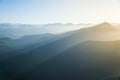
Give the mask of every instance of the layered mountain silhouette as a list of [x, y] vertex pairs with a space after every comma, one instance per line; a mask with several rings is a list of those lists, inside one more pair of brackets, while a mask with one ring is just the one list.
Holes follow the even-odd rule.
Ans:
[[99, 80], [108, 78], [110, 76], [119, 74], [120, 70], [119, 58], [120, 58], [119, 54], [120, 52], [119, 48], [120, 46], [120, 30], [115, 26], [109, 23], [105, 22], [104, 23], [93, 26], [94, 27], [85, 28], [61, 34], [56, 35], [50, 34], [36, 35], [30, 36], [26, 36], [19, 39], [14, 39], [4, 38], [0, 39], [0, 49], [2, 53], [0, 61], [1, 64], [0, 69], [1, 79], [6, 80]]
[[[118, 40], [120, 39], [119, 35], [120, 35], [119, 29], [118, 31], [115, 27], [108, 23], [104, 23], [100, 24], [96, 26], [89, 28], [82, 29], [75, 31], [70, 32], [60, 35], [61, 36], [66, 36], [64, 37], [63, 37], [54, 41], [51, 42], [41, 47], [43, 48], [44, 48], [48, 47], [49, 50], [49, 47], [55, 49], [55, 50], [52, 51], [58, 50], [57, 51], [57, 52], [62, 51], [63, 51], [68, 48], [81, 42], [88, 41], [88, 40], [99, 41], [109, 41]], [[33, 50], [31, 48], [31, 52], [39, 52], [39, 49], [38, 48], [41, 48], [39, 47], [37, 48]], [[104, 26], [104, 30], [105, 29], [109, 31], [102, 31], [102, 30]], [[64, 43], [64, 47], [63, 45]]]

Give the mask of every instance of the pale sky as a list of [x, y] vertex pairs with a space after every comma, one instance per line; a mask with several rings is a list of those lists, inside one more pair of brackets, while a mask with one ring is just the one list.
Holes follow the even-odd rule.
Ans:
[[33, 24], [38, 24], [55, 23], [76, 23], [74, 24], [81, 23], [92, 23], [109, 22], [120, 23], [120, 0], [0, 0], [0, 23], [16, 23]]

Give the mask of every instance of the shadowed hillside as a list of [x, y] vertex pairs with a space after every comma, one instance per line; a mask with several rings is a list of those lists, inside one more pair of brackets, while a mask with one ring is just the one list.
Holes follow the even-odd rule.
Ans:
[[119, 50], [120, 45], [120, 41], [107, 42], [89, 41], [88, 42], [84, 42], [76, 45], [77, 46], [72, 47], [48, 60], [41, 64], [39, 64], [27, 70], [23, 73], [22, 73], [15, 78], [15, 80], [17, 79], [20, 80], [35, 80], [33, 79], [40, 80], [76, 80], [101, 80], [105, 78], [110, 76], [119, 74], [120, 72], [120, 66], [119, 62], [120, 58], [120, 48]]

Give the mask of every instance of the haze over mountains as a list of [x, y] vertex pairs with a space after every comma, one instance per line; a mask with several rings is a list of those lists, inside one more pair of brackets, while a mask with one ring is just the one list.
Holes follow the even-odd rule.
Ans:
[[[117, 75], [118, 77], [120, 74], [120, 62], [119, 64], [120, 58], [120, 27], [106, 22], [99, 24], [92, 27], [89, 27], [76, 30], [60, 34], [44, 34], [30, 35], [34, 33], [32, 33], [31, 32], [29, 36], [25, 36], [18, 39], [5, 38], [1, 38], [0, 41], [0, 64], [1, 62], [0, 69], [0, 79], [3, 80], [102, 80], [106, 79], [105, 80]], [[66, 27], [72, 26], [72, 24], [65, 24], [69, 26]], [[13, 37], [12, 33], [9, 37]], [[23, 32], [21, 32], [22, 29], [20, 31], [22, 34]], [[55, 26], [59, 24], [54, 25]], [[8, 29], [7, 26], [6, 29]], [[29, 33], [28, 31], [27, 34]], [[22, 35], [17, 35], [20, 36]]]
[[77, 24], [77, 25], [70, 23], [65, 24], [59, 23], [50, 24], [40, 25], [25, 24], [15, 24], [5, 23], [1, 23], [0, 26], [0, 37], [6, 37], [15, 38], [19, 38], [23, 36], [30, 35], [44, 34], [48, 33], [57, 34], [63, 33], [69, 31], [75, 30], [83, 27], [88, 27], [93, 25], [91, 24]]

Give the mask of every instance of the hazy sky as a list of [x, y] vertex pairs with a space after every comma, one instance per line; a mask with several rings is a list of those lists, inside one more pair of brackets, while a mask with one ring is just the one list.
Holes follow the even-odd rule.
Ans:
[[90, 23], [98, 23], [106, 21], [109, 22], [120, 22], [120, 0], [0, 0], [0, 23], [20, 23], [33, 24], [37, 24], [54, 23]]

